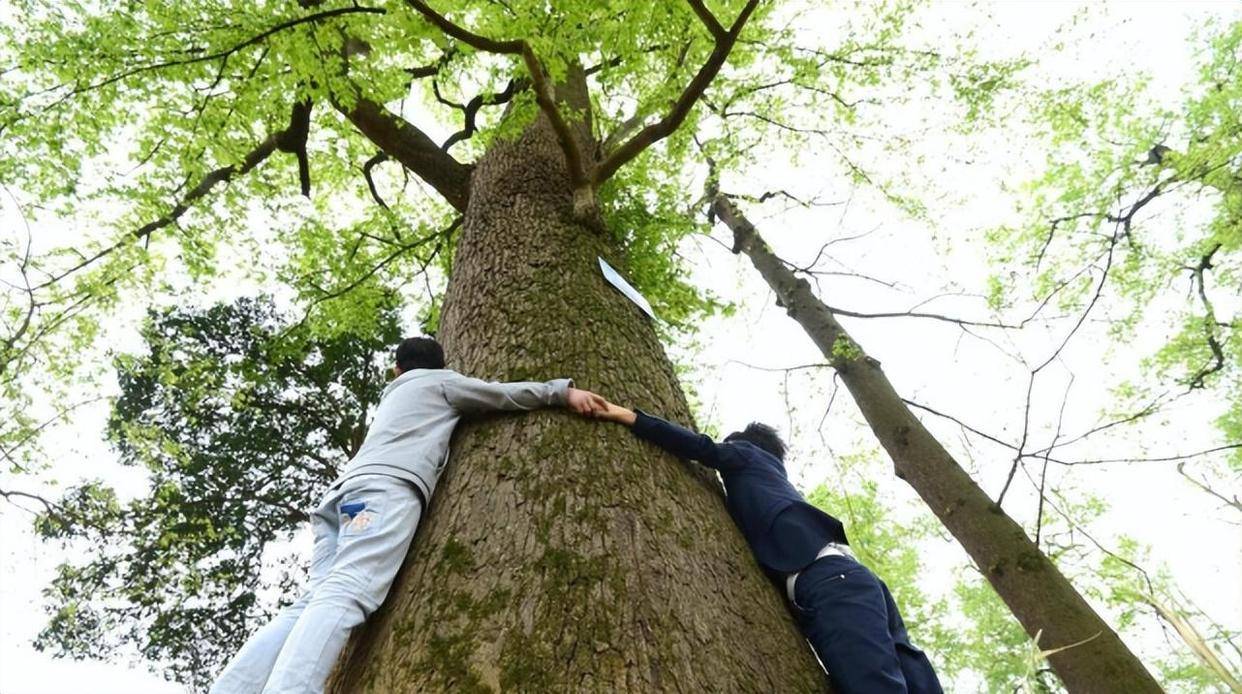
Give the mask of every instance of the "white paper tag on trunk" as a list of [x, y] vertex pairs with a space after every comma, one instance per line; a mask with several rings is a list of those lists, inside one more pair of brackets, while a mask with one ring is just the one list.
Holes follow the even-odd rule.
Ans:
[[648, 301], [613, 268], [601, 257], [598, 258], [601, 271], [606, 280], [634, 303], [645, 313], [653, 319], [657, 318]]

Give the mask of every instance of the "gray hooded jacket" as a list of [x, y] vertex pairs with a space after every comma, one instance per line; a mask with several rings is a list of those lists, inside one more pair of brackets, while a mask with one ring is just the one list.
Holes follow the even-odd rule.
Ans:
[[448, 456], [450, 437], [460, 417], [468, 413], [507, 410], [528, 410], [565, 404], [572, 382], [569, 378], [543, 382], [494, 383], [468, 377], [447, 369], [414, 369], [403, 373], [385, 388], [374, 418], [363, 444], [332, 487], [337, 487], [347, 478], [364, 474], [384, 474], [407, 480], [419, 489], [425, 501], [429, 501]]

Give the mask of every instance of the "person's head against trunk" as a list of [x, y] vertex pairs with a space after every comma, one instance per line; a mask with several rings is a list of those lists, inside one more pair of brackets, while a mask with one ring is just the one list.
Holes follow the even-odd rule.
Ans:
[[435, 339], [430, 337], [411, 337], [403, 340], [397, 347], [395, 357], [395, 373], [398, 375], [414, 369], [441, 369], [445, 367], [445, 359], [443, 349]]
[[746, 441], [771, 454], [783, 463], [787, 447], [773, 427], [759, 422], [752, 422], [744, 430], [731, 433], [726, 437], [724, 441]]

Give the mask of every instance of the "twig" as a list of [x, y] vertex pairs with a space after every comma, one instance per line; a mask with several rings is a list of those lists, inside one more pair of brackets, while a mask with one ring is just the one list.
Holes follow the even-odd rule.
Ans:
[[1034, 542], [1038, 546], [1040, 541], [1045, 500], [1045, 487], [1050, 454], [1052, 450], [1056, 448], [1057, 442], [1060, 435], [1064, 414], [1074, 379], [1074, 375], [1070, 374], [1059, 413], [1055, 432], [1051, 443], [1046, 449], [1043, 461], [1038, 489], [1039, 496], [1037, 510], [1036, 526]]

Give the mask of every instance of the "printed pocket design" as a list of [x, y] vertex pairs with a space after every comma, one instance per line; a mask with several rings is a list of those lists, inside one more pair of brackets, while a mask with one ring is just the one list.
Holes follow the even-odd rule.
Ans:
[[339, 508], [340, 512], [340, 537], [354, 537], [366, 534], [378, 524], [380, 511], [364, 502], [341, 504]]

